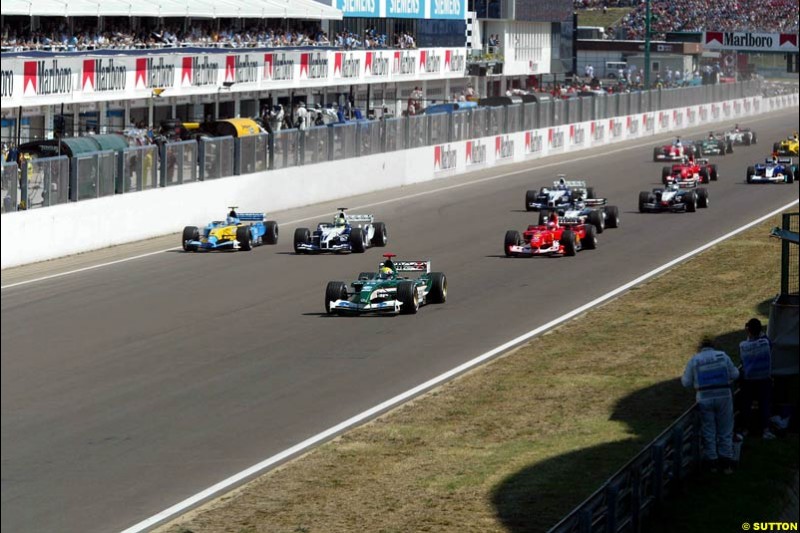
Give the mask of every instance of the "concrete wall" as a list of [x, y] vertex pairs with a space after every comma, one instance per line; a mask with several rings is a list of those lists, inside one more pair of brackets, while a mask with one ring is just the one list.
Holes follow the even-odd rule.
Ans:
[[239, 205], [242, 210], [271, 212], [454, 175], [504, 163], [524, 161], [713, 122], [749, 116], [798, 105], [797, 94], [770, 98], [752, 97], [716, 104], [710, 104], [520, 132], [314, 165], [284, 169], [114, 196], [3, 215], [1, 225], [2, 269], [181, 231], [185, 225], [203, 225], [222, 216], [228, 205]]

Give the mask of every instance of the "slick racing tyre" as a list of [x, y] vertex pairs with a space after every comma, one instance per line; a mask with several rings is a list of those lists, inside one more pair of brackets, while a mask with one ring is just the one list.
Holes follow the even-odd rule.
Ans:
[[586, 230], [585, 236], [581, 240], [581, 248], [584, 249], [591, 250], [596, 249], [597, 243], [597, 233], [596, 226], [589, 224], [585, 226]]
[[199, 230], [197, 227], [192, 226], [188, 226], [184, 228], [182, 238], [182, 246], [184, 251], [197, 252], [197, 246], [193, 245], [187, 244], [187, 241], [198, 241], [200, 237]]
[[589, 224], [596, 229], [596, 233], [599, 234], [605, 230], [606, 222], [605, 218], [604, 213], [598, 210], [599, 211], [590, 211], [587, 218]]
[[238, 226], [236, 232], [236, 239], [239, 244], [240, 250], [245, 251], [250, 251], [252, 248], [251, 236], [252, 237], [249, 226]]
[[356, 228], [351, 229], [349, 237], [349, 242], [351, 249], [352, 253], [364, 253], [366, 246], [366, 236], [362, 228]]
[[526, 211], [531, 211], [535, 209], [529, 204], [536, 202], [538, 197], [537, 191], [533, 190], [529, 190], [526, 192], [525, 207]]
[[332, 281], [327, 284], [325, 296], [325, 308], [326, 314], [334, 314], [336, 311], [331, 310], [329, 305], [331, 301], [342, 300], [347, 300], [347, 287], [345, 283], [337, 281]]
[[704, 188], [696, 188], [697, 198], [697, 204], [699, 208], [707, 208], [709, 205], [709, 199], [708, 190]]
[[749, 183], [753, 183], [753, 177], [755, 174], [755, 167], [750, 165], [747, 169], [746, 174], [746, 182]]
[[687, 212], [695, 212], [698, 204], [698, 200], [696, 192], [692, 190], [685, 195], [683, 199], [685, 203], [685, 208]]
[[263, 244], [273, 245], [278, 243], [279, 232], [277, 222], [273, 221], [267, 221], [265, 224], [265, 233], [263, 237]]
[[440, 304], [445, 303], [447, 296], [447, 280], [445, 274], [441, 272], [432, 272], [430, 276], [431, 283], [431, 287], [426, 300], [433, 304]]
[[305, 250], [301, 249], [299, 245], [304, 244], [309, 244], [311, 241], [311, 236], [310, 232], [308, 228], [296, 228], [294, 234], [294, 238], [293, 240], [295, 253], [300, 254], [305, 253]]
[[576, 235], [572, 230], [567, 229], [562, 232], [560, 240], [560, 244], [564, 247], [564, 255], [569, 256], [575, 256], [577, 251], [576, 240]]
[[647, 211], [646, 204], [653, 203], [655, 199], [653, 193], [646, 191], [642, 191], [639, 195], [638, 205], [640, 214]]
[[515, 255], [510, 249], [511, 246], [518, 246], [521, 242], [521, 238], [519, 232], [515, 230], [508, 230], [505, 235], [504, 244], [504, 251], [506, 256], [511, 257]]
[[604, 206], [605, 218], [605, 224], [606, 228], [618, 228], [621, 222], [619, 214], [619, 210], [617, 206]]
[[419, 308], [419, 299], [415, 284], [413, 281], [403, 281], [398, 284], [396, 292], [398, 301], [402, 304], [400, 310], [401, 314], [416, 314]]
[[373, 246], [382, 247], [386, 246], [388, 239], [388, 235], [385, 224], [382, 222], [376, 222], [374, 225], [374, 232], [373, 237], [371, 242]]

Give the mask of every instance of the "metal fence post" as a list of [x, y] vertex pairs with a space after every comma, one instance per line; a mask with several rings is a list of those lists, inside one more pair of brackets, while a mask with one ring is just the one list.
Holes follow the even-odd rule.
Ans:
[[619, 489], [618, 485], [614, 484], [610, 484], [606, 489], [606, 506], [607, 510], [606, 523], [606, 529], [607, 533], [616, 533], [617, 527], [617, 513]]
[[270, 171], [274, 169], [274, 134], [268, 134], [267, 141], [267, 167]]
[[579, 520], [579, 527], [578, 529], [580, 533], [592, 533], [592, 525], [593, 519], [592, 512], [588, 508], [584, 508], [580, 511]]
[[631, 526], [634, 533], [639, 533], [641, 530], [641, 474], [642, 476], [641, 465], [632, 471], [631, 478], [631, 501], [630, 505], [631, 517]]
[[673, 480], [678, 482], [682, 479], [683, 471], [683, 432], [684, 434], [683, 424], [679, 427], [675, 427], [672, 434], [673, 448], [673, 469], [672, 476]]
[[663, 491], [664, 455], [664, 444], [660, 442], [653, 445], [653, 484], [654, 498], [658, 506], [662, 505], [664, 496]]
[[[205, 167], [205, 161], [206, 143], [205, 139], [201, 138], [199, 143], [198, 150], [199, 171], [198, 180], [200, 181], [204, 181], [206, 176]], [[184, 157], [183, 150], [184, 146], [181, 146], [180, 173], [180, 183], [183, 184], [183, 163]]]
[[74, 157], [70, 159], [69, 180], [69, 184], [70, 192], [69, 197], [71, 201], [79, 201], [78, 186], [78, 178], [77, 174], [78, 158]]
[[[126, 153], [124, 151], [117, 154], [116, 163], [115, 193], [116, 194], [124, 194], [124, 165], [125, 157]], [[141, 178], [138, 180], [141, 181]]]
[[159, 187], [166, 187], [167, 169], [167, 143], [163, 143], [160, 147], [160, 170]]
[[233, 175], [241, 175], [241, 138], [237, 137], [233, 139], [234, 143], [234, 156]]
[[19, 210], [19, 205], [23, 205], [24, 209], [29, 209], [28, 202], [28, 174], [29, 164], [28, 160], [23, 160], [23, 163], [21, 173], [21, 184], [20, 197], [18, 201], [18, 205], [14, 208]]

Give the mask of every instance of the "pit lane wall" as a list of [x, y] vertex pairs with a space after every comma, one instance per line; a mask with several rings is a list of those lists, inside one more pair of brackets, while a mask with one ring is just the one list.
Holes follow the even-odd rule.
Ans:
[[[289, 168], [114, 196], [3, 215], [0, 236], [2, 269], [178, 232], [186, 225], [202, 226], [223, 216], [227, 206], [236, 205], [247, 211], [263, 210], [267, 213], [369, 192], [438, 179], [508, 163], [520, 162], [727, 120], [747, 117], [798, 106], [798, 93], [766, 98], [760, 96], [518, 132], [312, 165]], [[285, 241], [291, 237], [284, 232], [281, 239]]]

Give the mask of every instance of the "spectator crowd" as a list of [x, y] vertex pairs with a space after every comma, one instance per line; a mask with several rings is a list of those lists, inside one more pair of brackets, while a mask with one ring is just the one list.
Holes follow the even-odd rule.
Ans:
[[[667, 32], [700, 32], [705, 30], [722, 31], [798, 32], [798, 2], [794, 0], [718, 0], [714, 2], [703, 0], [651, 0], [651, 36], [655, 39], [664, 39]], [[618, 24], [624, 30], [625, 40], [643, 40], [645, 36], [646, 7], [644, 2], [640, 2], [633, 10], [624, 16]]]
[[55, 21], [42, 19], [38, 30], [24, 29], [20, 25], [4, 24], [2, 31], [2, 51], [54, 50], [77, 51], [99, 49], [141, 49], [198, 46], [232, 48], [271, 47], [335, 46], [348, 49], [357, 48], [375, 49], [392, 47], [404, 49], [417, 47], [414, 36], [405, 32], [396, 33], [392, 38], [370, 27], [361, 35], [347, 31], [338, 32], [331, 37], [315, 23], [307, 23], [289, 27], [272, 25], [276, 21], [266, 20], [238, 29], [232, 24], [227, 26], [210, 21], [193, 21], [187, 26], [164, 25], [153, 28], [134, 30], [127, 24], [106, 23], [101, 30], [94, 24], [71, 28], [61, 19]]
[[[713, 2], [702, 0], [651, 0], [651, 35], [653, 39], [664, 40], [667, 32], [738, 31], [754, 31], [772, 33], [780, 32], [791, 33], [798, 31], [798, 2], [794, 0], [721, 0]], [[643, 40], [645, 36], [646, 5], [644, 0], [574, 0], [574, 9], [579, 10], [601, 10], [605, 12], [609, 8], [634, 8], [613, 26], [606, 28], [606, 37], [610, 38], [619, 32], [626, 40]]]

